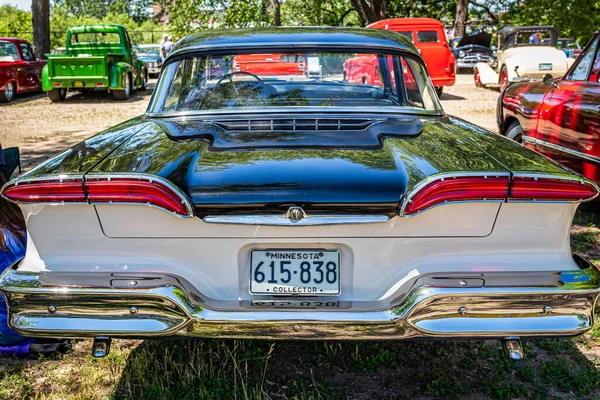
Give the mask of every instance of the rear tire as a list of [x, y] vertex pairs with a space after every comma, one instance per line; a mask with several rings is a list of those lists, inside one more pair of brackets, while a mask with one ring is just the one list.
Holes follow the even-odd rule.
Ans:
[[121, 90], [114, 90], [112, 91], [112, 95], [115, 100], [128, 100], [131, 94], [131, 78], [130, 74], [126, 74], [125, 77], [125, 89]]
[[11, 102], [14, 98], [14, 97], [16, 90], [16, 86], [14, 82], [10, 82], [8, 83], [7, 83], [2, 91], [0, 91], [0, 102]]
[[517, 142], [522, 144], [523, 142], [522, 128], [518, 121], [515, 121], [507, 128], [506, 133], [506, 137]]
[[441, 87], [435, 87], [435, 90], [437, 94], [438, 98], [440, 98], [440, 100], [443, 94], [443, 86], [439, 86]]
[[65, 100], [66, 98], [66, 89], [53, 89], [47, 92], [47, 94], [49, 99], [53, 102], [60, 102]]

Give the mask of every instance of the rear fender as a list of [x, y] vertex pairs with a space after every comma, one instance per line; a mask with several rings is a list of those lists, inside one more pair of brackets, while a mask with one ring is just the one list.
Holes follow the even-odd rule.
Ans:
[[125, 90], [125, 83], [124, 78], [126, 73], [131, 73], [131, 66], [124, 62], [118, 62], [110, 65], [109, 72], [109, 88], [113, 90]]
[[498, 75], [495, 70], [490, 67], [487, 63], [477, 63], [474, 68], [474, 70], [478, 71], [481, 80], [481, 84], [484, 85], [493, 84], [497, 84], [498, 80]]
[[46, 92], [52, 90], [53, 88], [52, 84], [49, 82], [48, 71], [48, 64], [46, 64], [42, 69], [42, 75], [41, 73], [42, 83], [42, 90]]

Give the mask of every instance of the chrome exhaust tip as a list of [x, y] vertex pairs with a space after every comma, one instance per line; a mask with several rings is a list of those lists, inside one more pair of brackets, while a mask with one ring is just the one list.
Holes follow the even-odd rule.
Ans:
[[503, 346], [506, 354], [510, 359], [516, 361], [524, 359], [524, 351], [522, 347], [520, 339], [517, 337], [510, 337], [503, 340], [502, 341]]
[[92, 349], [92, 356], [96, 358], [102, 358], [107, 356], [110, 352], [111, 345], [112, 339], [107, 337], [96, 337], [93, 342]]

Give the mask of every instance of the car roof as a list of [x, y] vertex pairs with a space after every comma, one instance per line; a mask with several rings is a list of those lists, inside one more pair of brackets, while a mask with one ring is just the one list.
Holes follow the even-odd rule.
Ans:
[[427, 26], [430, 27], [434, 26], [443, 28], [442, 22], [436, 19], [432, 18], [392, 18], [378, 21], [374, 23], [367, 25], [367, 27], [381, 27], [386, 25], [393, 26], [401, 26], [409, 28], [414, 27], [423, 27]]
[[526, 32], [547, 31], [553, 31], [557, 37], [559, 32], [557, 28], [553, 26], [508, 26], [503, 28], [496, 33], [503, 36], [507, 36], [516, 32], [522, 31]]
[[298, 52], [300, 48], [329, 48], [350, 49], [355, 53], [357, 49], [402, 51], [409, 52], [420, 58], [419, 54], [410, 40], [397, 33], [375, 29], [335, 27], [273, 27], [265, 28], [214, 30], [202, 31], [185, 37], [179, 40], [170, 54], [169, 59], [186, 52], [221, 50], [260, 50], [266, 53], [274, 52], [275, 48], [284, 50], [288, 49]]
[[86, 24], [72, 27], [68, 30], [72, 33], [79, 33], [100, 32], [119, 32], [125, 29], [123, 25], [115, 24]]
[[28, 43], [28, 41], [24, 39], [19, 38], [5, 37], [0, 37], [0, 41], [7, 41], [17, 43]]

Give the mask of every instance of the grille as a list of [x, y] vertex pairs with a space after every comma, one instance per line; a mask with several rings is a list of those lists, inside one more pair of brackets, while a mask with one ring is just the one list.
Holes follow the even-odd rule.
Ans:
[[328, 118], [318, 119], [259, 119], [229, 120], [209, 121], [227, 131], [315, 131], [324, 130], [352, 131], [363, 130], [379, 120], [367, 119], [338, 119]]

